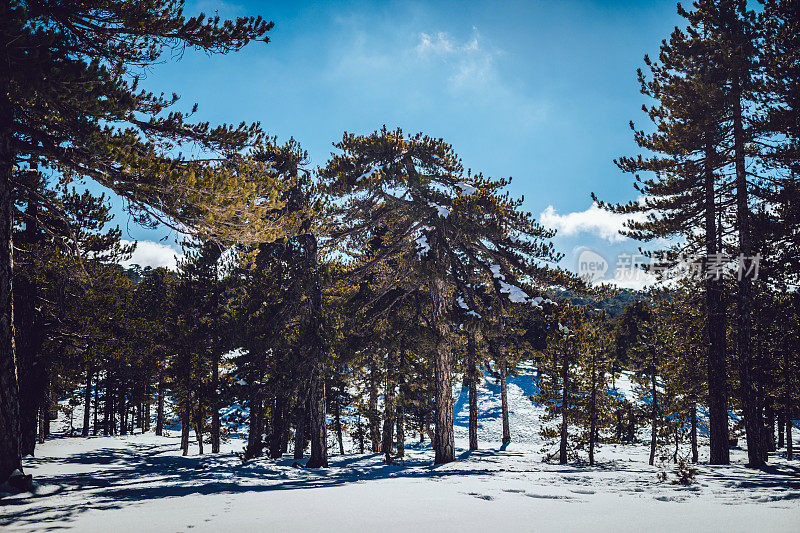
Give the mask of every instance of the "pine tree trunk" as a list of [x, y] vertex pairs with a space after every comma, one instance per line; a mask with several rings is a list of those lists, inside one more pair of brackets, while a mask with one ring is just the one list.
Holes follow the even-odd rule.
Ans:
[[477, 372], [475, 331], [470, 327], [468, 334], [468, 364], [467, 373], [469, 404], [469, 450], [478, 450], [477, 423]]
[[198, 452], [200, 456], [204, 454], [203, 442], [204, 430], [204, 413], [202, 403], [198, 400], [197, 410], [196, 411], [195, 430], [196, 438], [198, 445]]
[[212, 377], [211, 413], [212, 417], [211, 426], [211, 437], [212, 453], [219, 453], [220, 449], [220, 434], [221, 426], [219, 408], [220, 410], [219, 399], [219, 372], [220, 356], [219, 351], [215, 348], [213, 356]]
[[739, 361], [739, 369], [749, 464], [749, 468], [760, 468], [764, 463], [762, 453], [762, 422], [757, 403], [756, 392], [752, 376], [752, 366], [751, 281], [744, 265], [749, 265], [752, 254], [749, 214], [749, 197], [745, 164], [740, 79], [734, 78], [734, 104], [733, 113], [734, 147], [736, 183], [737, 222], [739, 238], [739, 248], [742, 271], [738, 277], [737, 306], [737, 349]]
[[678, 461], [679, 445], [680, 443], [679, 426], [676, 424], [674, 428], [674, 440], [675, 446], [673, 454], [673, 461], [676, 465]]
[[285, 433], [285, 427], [287, 423], [288, 413], [288, 401], [284, 392], [281, 391], [276, 394], [272, 416], [272, 431], [270, 437], [270, 457], [274, 459], [280, 458], [284, 452], [283, 446]]
[[594, 451], [595, 453], [595, 438], [597, 430], [596, 389], [597, 379], [595, 365], [595, 355], [593, 352], [591, 362], [591, 382], [590, 405], [590, 431], [589, 454], [589, 461], [591, 466], [594, 466], [595, 462]]
[[[38, 310], [39, 298], [36, 283], [25, 276], [20, 276], [15, 279], [14, 292], [15, 347], [16, 351], [19, 402], [20, 450], [22, 456], [32, 455], [35, 448], [38, 424], [38, 412], [43, 370], [47, 366], [41, 359], [37, 365], [37, 355], [41, 356], [40, 352], [44, 339], [44, 327]], [[36, 240], [36, 225], [27, 219], [23, 246], [33, 246]], [[28, 200], [27, 217], [37, 217], [36, 203], [31, 192]]]
[[691, 459], [692, 463], [697, 463], [699, 458], [698, 449], [697, 419], [697, 409], [696, 404], [693, 404], [691, 410], [690, 416], [691, 420]]
[[786, 442], [787, 456], [787, 460], [793, 460], [793, 447], [792, 426], [791, 411], [787, 409], [786, 420]]
[[381, 453], [380, 427], [380, 416], [378, 410], [378, 388], [379, 380], [377, 364], [374, 357], [370, 362], [369, 390], [368, 409], [369, 434], [371, 445], [371, 449], [373, 453]]
[[398, 409], [398, 412], [396, 418], [396, 423], [397, 439], [396, 437], [397, 451], [396, 455], [399, 459], [403, 459], [405, 454], [405, 446], [404, 423], [404, 418], [403, 414], [402, 409]]
[[405, 456], [405, 436], [404, 432], [405, 412], [405, 403], [409, 395], [408, 387], [406, 379], [406, 352], [404, 348], [400, 353], [400, 360], [398, 366], [399, 395], [395, 403], [395, 411], [397, 430], [397, 457], [401, 459]]
[[184, 404], [181, 413], [181, 443], [182, 455], [184, 456], [188, 455], [189, 441], [189, 434], [191, 422], [191, 417], [189, 401], [184, 399]]
[[384, 462], [390, 465], [393, 449], [393, 445], [394, 437], [393, 433], [395, 425], [394, 410], [394, 388], [392, 383], [391, 388], [387, 388], [385, 396], [384, 416], [381, 448], [384, 454]]
[[[9, 95], [11, 75], [8, 54], [10, 36], [2, 32], [0, 36], [0, 483], [4, 482], [17, 469], [21, 469], [20, 424], [20, 413], [17, 365], [15, 350], [12, 283], [13, 277], [13, 220], [12, 176], [14, 161], [14, 155], [12, 147], [13, 123], [13, 112]], [[8, 20], [10, 3], [6, 0], [0, 3], [0, 19]]]
[[252, 383], [249, 386], [251, 394], [250, 395], [248, 434], [248, 442], [244, 454], [244, 459], [250, 459], [261, 456], [263, 449], [263, 440], [265, 415], [264, 410], [264, 402], [259, 389], [262, 385], [256, 385]]
[[324, 364], [325, 350], [323, 332], [322, 297], [317, 268], [317, 252], [318, 248], [316, 238], [313, 234], [304, 234], [300, 236], [307, 276], [306, 294], [308, 301], [308, 317], [306, 337], [307, 347], [306, 355], [311, 365], [310, 400], [311, 428], [311, 452], [306, 467], [313, 468], [328, 467], [327, 452], [326, 390], [325, 379], [325, 368]]
[[86, 373], [86, 387], [84, 393], [84, 406], [83, 421], [82, 436], [89, 436], [89, 430], [91, 410], [92, 387], [93, 373], [93, 369], [91, 365], [88, 365]]
[[503, 429], [502, 440], [502, 445], [506, 447], [511, 440], [510, 431], [509, 414], [507, 390], [507, 360], [503, 348], [499, 348], [498, 350], [500, 357], [498, 362], [499, 368], [501, 391], [501, 400], [502, 422]]
[[568, 388], [568, 372], [567, 349], [565, 344], [562, 355], [561, 364], [562, 396], [560, 408], [561, 410], [561, 418], [559, 460], [559, 464], [566, 464], [568, 460], [567, 448], [568, 430], [568, 421], [567, 414], [569, 389]]
[[341, 419], [341, 411], [340, 404], [337, 397], [337, 399], [334, 403], [334, 422], [337, 440], [339, 447], [339, 451], [340, 455], [344, 455], [343, 438]]
[[311, 448], [310, 457], [305, 466], [309, 468], [328, 468], [327, 452], [326, 396], [323, 364], [321, 360], [317, 359], [313, 364], [311, 379], [310, 396], [311, 426]]
[[654, 465], [657, 442], [657, 429], [658, 407], [657, 397], [656, 378], [656, 373], [653, 371], [651, 383], [652, 404], [651, 415], [651, 441], [650, 448], [649, 465]]
[[387, 351], [386, 366], [386, 377], [384, 393], [384, 409], [382, 441], [381, 447], [384, 454], [384, 462], [391, 465], [391, 459], [393, 448], [393, 433], [395, 425], [395, 393], [394, 370], [394, 361], [392, 355], [392, 350]]
[[97, 377], [98, 381], [94, 388], [93, 416], [92, 435], [97, 435], [98, 429], [98, 417], [99, 395], [100, 384], [99, 382], [100, 378], [99, 373]]
[[104, 387], [103, 426], [103, 435], [107, 436], [111, 434], [110, 420], [113, 407], [111, 387], [111, 374], [109, 370], [106, 370], [106, 373]]
[[445, 281], [437, 276], [432, 280], [431, 287], [432, 317], [435, 330], [435, 430], [433, 446], [435, 454], [434, 464], [448, 463], [454, 460], [453, 403], [452, 390], [452, 354], [449, 344], [449, 325], [446, 317], [447, 307]]
[[777, 446], [779, 449], [785, 446], [784, 436], [785, 424], [785, 409], [779, 409], [777, 415], [778, 437], [778, 442]]
[[50, 419], [49, 414], [51, 401], [49, 380], [46, 380], [42, 392], [42, 398], [39, 411], [39, 422], [38, 443], [42, 445], [45, 441], [45, 439], [49, 434]]
[[358, 430], [357, 435], [359, 446], [359, 453], [364, 455], [365, 451], [365, 430], [362, 422], [362, 418], [360, 412], [359, 412], [357, 416], [357, 426]]
[[293, 459], [298, 460], [303, 458], [306, 445], [305, 434], [305, 427], [307, 423], [307, 419], [306, 400], [300, 402], [300, 404], [297, 409], [295, 423], [294, 450]]
[[164, 420], [164, 415], [165, 391], [164, 376], [163, 373], [159, 375], [157, 398], [157, 416], [155, 433], [159, 436], [163, 436]]
[[[717, 465], [729, 464], [728, 402], [727, 389], [727, 374], [725, 328], [725, 304], [722, 279], [707, 273], [705, 282], [706, 288], [708, 354], [707, 358], [710, 464]], [[706, 137], [704, 179], [705, 197], [705, 240], [706, 256], [709, 260], [718, 255], [718, 234], [720, 230], [717, 226], [716, 217], [715, 184], [714, 167], [716, 158], [712, 142], [712, 134], [707, 130]]]
[[119, 395], [118, 404], [120, 420], [120, 435], [127, 435], [128, 426], [127, 413], [127, 407], [126, 388], [122, 384], [119, 389]]
[[765, 417], [766, 419], [765, 430], [766, 452], [776, 452], [775, 429], [776, 419], [774, 410], [771, 401], [765, 405]]
[[151, 417], [152, 389], [151, 391], [152, 384], [148, 382], [145, 387], [145, 397], [143, 413], [143, 433], [150, 431]]

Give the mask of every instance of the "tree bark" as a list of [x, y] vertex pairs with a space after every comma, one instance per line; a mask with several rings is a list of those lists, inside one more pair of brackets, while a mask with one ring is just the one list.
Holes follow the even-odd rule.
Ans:
[[98, 411], [99, 401], [100, 377], [98, 372], [97, 383], [95, 384], [94, 391], [93, 414], [93, 418], [92, 435], [97, 435], [98, 429]]
[[791, 411], [787, 409], [786, 420], [786, 442], [787, 456], [787, 460], [793, 460], [793, 447], [792, 426]]
[[164, 411], [165, 393], [164, 376], [162, 372], [159, 376], [157, 399], [157, 416], [155, 433], [159, 436], [163, 436], [164, 420]]
[[596, 392], [597, 384], [597, 380], [595, 360], [596, 355], [592, 352], [591, 361], [591, 382], [590, 405], [590, 424], [589, 461], [591, 466], [594, 466], [595, 462], [594, 451], [595, 453], [595, 439], [597, 428]]
[[324, 369], [322, 361], [318, 359], [313, 364], [311, 379], [310, 400], [311, 422], [311, 450], [310, 457], [306, 465], [309, 468], [328, 468], [327, 452], [326, 396], [324, 373]]
[[263, 449], [263, 437], [265, 426], [264, 400], [259, 390], [261, 386], [251, 383], [249, 386], [251, 390], [250, 397], [248, 435], [248, 442], [244, 454], [244, 459], [250, 459], [261, 456]]
[[657, 443], [657, 420], [658, 416], [657, 385], [656, 374], [654, 370], [652, 374], [651, 387], [652, 400], [651, 405], [651, 441], [650, 448], [649, 465], [654, 465], [655, 454]]
[[[727, 364], [725, 354], [725, 303], [721, 276], [718, 278], [707, 271], [705, 281], [706, 289], [708, 353], [707, 358], [710, 464], [718, 465], [729, 464], [728, 402], [727, 391]], [[704, 174], [705, 204], [705, 244], [707, 261], [718, 255], [718, 229], [716, 219], [715, 182], [714, 167], [716, 159], [711, 131], [707, 130], [706, 135]]]
[[777, 415], [778, 437], [778, 442], [777, 446], [779, 449], [784, 447], [785, 443], [784, 439], [785, 421], [785, 409], [779, 409]]
[[397, 457], [401, 459], [405, 456], [405, 428], [404, 430], [406, 400], [409, 396], [408, 386], [406, 379], [406, 350], [402, 349], [400, 353], [400, 360], [398, 366], [398, 382], [399, 395], [395, 405], [397, 432]]
[[310, 395], [311, 433], [311, 452], [306, 467], [313, 468], [328, 467], [325, 368], [324, 363], [325, 351], [323, 334], [322, 303], [322, 298], [317, 269], [317, 244], [316, 237], [312, 234], [304, 234], [300, 236], [307, 276], [306, 295], [308, 299], [308, 317], [306, 338], [307, 346], [306, 354], [311, 365]]
[[50, 389], [50, 384], [49, 380], [45, 380], [42, 392], [39, 414], [39, 427], [38, 440], [39, 444], [45, 443], [45, 438], [49, 435], [50, 423], [50, 406], [51, 402]]
[[765, 436], [766, 452], [776, 452], [775, 427], [775, 412], [771, 400], [766, 404], [764, 412], [766, 421], [765, 426]]
[[89, 365], [86, 372], [86, 387], [84, 393], [84, 406], [83, 421], [82, 436], [88, 436], [89, 432], [91, 409], [92, 388], [93, 372], [94, 374], [93, 367]]
[[691, 447], [692, 463], [698, 463], [698, 446], [697, 423], [697, 409], [696, 404], [693, 404], [691, 410], [690, 416], [691, 420]]
[[748, 453], [748, 467], [759, 468], [764, 464], [762, 452], [762, 422], [757, 403], [756, 392], [752, 375], [752, 359], [751, 282], [745, 266], [750, 264], [752, 253], [749, 214], [749, 196], [745, 163], [740, 79], [737, 72], [734, 76], [734, 97], [733, 116], [734, 150], [736, 181], [737, 222], [739, 238], [740, 266], [742, 270], [737, 280], [737, 348], [739, 363], [739, 369]]
[[378, 397], [379, 371], [376, 363], [374, 356], [370, 362], [368, 412], [369, 434], [372, 453], [381, 453], [380, 426], [380, 418], [378, 410]]
[[113, 411], [113, 404], [111, 380], [111, 372], [107, 368], [104, 383], [104, 395], [103, 418], [103, 435], [106, 436], [112, 434], [111, 427], [111, 418]]
[[151, 407], [152, 391], [151, 389], [152, 385], [149, 381], [145, 386], [145, 395], [143, 409], [143, 420], [142, 433], [150, 431], [151, 415]]
[[391, 465], [391, 459], [393, 448], [393, 433], [395, 425], [395, 388], [394, 375], [394, 361], [392, 355], [392, 350], [387, 351], [386, 366], [386, 376], [384, 392], [384, 411], [382, 441], [381, 447], [384, 454], [384, 462]]
[[476, 345], [475, 332], [471, 327], [468, 332], [468, 351], [467, 374], [469, 405], [469, 419], [468, 423], [469, 429], [469, 450], [478, 450], [477, 425], [477, 376]]
[[280, 458], [286, 450], [284, 449], [286, 432], [285, 428], [288, 422], [288, 401], [285, 394], [282, 391], [276, 394], [272, 416], [272, 429], [270, 437], [270, 457], [274, 459]]
[[220, 432], [221, 426], [219, 408], [219, 374], [220, 356], [219, 351], [215, 345], [212, 356], [213, 360], [212, 369], [212, 378], [211, 413], [212, 417], [211, 426], [211, 437], [212, 453], [219, 453], [220, 449]]
[[120, 420], [120, 435], [126, 435], [128, 429], [127, 408], [126, 387], [120, 383], [119, 392], [118, 404]]
[[195, 428], [196, 438], [198, 445], [198, 452], [200, 456], [204, 454], [203, 440], [204, 430], [204, 417], [205, 419], [202, 403], [198, 400], [197, 410], [196, 411]]
[[336, 436], [339, 447], [339, 451], [340, 455], [344, 455], [343, 438], [342, 426], [341, 421], [341, 410], [340, 403], [337, 399], [334, 403], [334, 421]]
[[398, 408], [396, 419], [396, 431], [397, 435], [396, 440], [396, 447], [397, 451], [396, 456], [400, 459], [404, 458], [405, 452], [404, 418], [402, 408]]
[[561, 402], [561, 419], [559, 457], [559, 464], [566, 464], [568, 461], [568, 451], [567, 447], [568, 431], [568, 419], [567, 415], [568, 399], [569, 392], [568, 387], [568, 372], [569, 368], [567, 358], [567, 349], [565, 341], [561, 362], [562, 395]]
[[501, 400], [502, 422], [503, 429], [502, 438], [502, 445], [505, 446], [511, 441], [508, 403], [507, 388], [507, 360], [503, 349], [502, 347], [497, 350], [499, 357], [498, 363], [501, 389]]
[[[30, 276], [15, 274], [14, 285], [15, 356], [17, 361], [18, 391], [19, 397], [20, 451], [22, 456], [32, 455], [35, 449], [38, 424], [38, 410], [41, 397], [42, 377], [46, 364], [41, 360], [37, 362], [44, 340], [45, 325], [42, 321], [42, 315], [39, 309], [40, 302], [38, 286], [34, 276]], [[37, 222], [39, 214], [39, 202], [36, 192], [41, 181], [36, 157], [32, 157], [29, 163], [30, 169], [23, 178], [24, 186], [28, 187], [25, 226], [22, 236], [22, 244], [32, 253], [36, 253], [36, 246], [40, 239], [40, 230]]]
[[305, 427], [308, 421], [306, 406], [307, 401], [303, 400], [298, 407], [295, 423], [294, 450], [293, 459], [298, 460], [303, 458], [306, 445], [305, 432]]
[[[21, 461], [18, 376], [15, 349], [12, 281], [13, 277], [13, 210], [12, 179], [14, 156], [12, 147], [13, 125], [13, 111], [10, 96], [11, 82], [10, 61], [8, 55], [9, 39], [13, 37], [3, 31], [0, 35], [0, 483], [5, 482], [16, 469], [22, 470]], [[9, 19], [10, 2], [5, 0], [0, 3], [0, 19]]]
[[445, 281], [440, 277], [436, 275], [431, 283], [432, 320], [435, 328], [435, 430], [433, 447], [435, 454], [434, 464], [448, 463], [454, 460], [453, 402], [452, 391], [452, 354], [448, 339], [449, 331], [449, 325], [446, 319], [447, 306]]
[[191, 412], [189, 401], [185, 399], [181, 414], [181, 443], [182, 455], [185, 456], [188, 454], [189, 440], [189, 434], [191, 422]]

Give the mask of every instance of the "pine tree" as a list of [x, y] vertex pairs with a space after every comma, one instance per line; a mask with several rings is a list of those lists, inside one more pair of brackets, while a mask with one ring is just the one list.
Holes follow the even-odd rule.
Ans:
[[375, 255], [357, 266], [359, 272], [366, 273], [391, 258], [404, 274], [388, 289], [422, 284], [430, 297], [429, 324], [434, 347], [433, 354], [436, 390], [436, 429], [434, 447], [436, 464], [454, 460], [452, 420], [452, 389], [453, 369], [450, 316], [455, 289], [472, 299], [469, 271], [479, 269], [496, 282], [497, 291], [513, 301], [530, 303], [531, 299], [515, 282], [518, 276], [532, 276], [537, 281], [554, 279], [543, 263], [558, 258], [547, 239], [553, 234], [534, 223], [529, 214], [518, 211], [519, 203], [497, 193], [509, 182], [465, 173], [452, 148], [442, 141], [419, 135], [408, 137], [399, 130], [391, 132], [385, 129], [364, 138], [347, 133], [336, 147], [344, 153], [335, 156], [320, 173], [327, 192], [335, 199], [333, 212], [340, 222], [332, 233], [354, 254], [362, 253], [379, 231], [381, 244]]
[[0, 207], [0, 391], [0, 426], [5, 428], [0, 437], [0, 481], [21, 467], [18, 386], [14, 369], [16, 364], [13, 324], [12, 215], [14, 179], [13, 167], [35, 155], [41, 163], [69, 175], [91, 178], [126, 198], [138, 213], [209, 227], [210, 223], [228, 219], [240, 232], [252, 222], [242, 205], [254, 206], [264, 195], [263, 188], [236, 178], [236, 174], [225, 167], [192, 163], [171, 154], [182, 142], [193, 142], [216, 153], [230, 152], [259, 139], [258, 126], [210, 127], [207, 123], [190, 124], [187, 113], [166, 110], [178, 100], [137, 89], [137, 69], [156, 63], [164, 52], [187, 46], [219, 54], [236, 50], [253, 40], [263, 40], [273, 25], [258, 18], [240, 18], [234, 22], [183, 16], [183, 1], [161, 0], [54, 3], [5, 0], [0, 3]]
[[[738, 237], [737, 253], [746, 263], [752, 255], [748, 177], [745, 168], [745, 149], [753, 140], [757, 130], [750, 126], [756, 121], [749, 110], [758, 89], [755, 39], [754, 14], [746, 9], [746, 2], [735, 0], [702, 0], [695, 3], [695, 11], [687, 11], [678, 5], [678, 13], [690, 22], [685, 30], [675, 29], [669, 40], [662, 43], [658, 63], [645, 58], [651, 77], [639, 72], [642, 94], [656, 100], [655, 106], [642, 106], [657, 129], [653, 134], [635, 130], [635, 139], [640, 146], [657, 155], [621, 158], [616, 162], [621, 169], [636, 175], [636, 187], [647, 199], [623, 205], [604, 206], [621, 213], [651, 213], [645, 221], [629, 221], [626, 234], [642, 240], [679, 235], [685, 237], [686, 244], [674, 251], [703, 256], [706, 266], [707, 341], [711, 464], [729, 463], [727, 420], [727, 376], [724, 331], [725, 304], [722, 278], [715, 270], [725, 262], [724, 236], [734, 230]], [[737, 294], [737, 326], [740, 378], [750, 419], [756, 419], [750, 383], [750, 279], [745, 274], [739, 282]], [[737, 215], [732, 229], [721, 226], [732, 211]], [[655, 178], [641, 179], [639, 172], [654, 172]], [[753, 447], [758, 448], [756, 434], [752, 431]]]
[[610, 419], [611, 397], [607, 391], [612, 373], [610, 351], [611, 338], [610, 325], [604, 312], [587, 315], [577, 336], [578, 362], [578, 373], [575, 386], [584, 400], [579, 402], [584, 410], [578, 412], [577, 425], [582, 427], [583, 435], [579, 436], [579, 444], [588, 447], [589, 465], [595, 465], [595, 451], [602, 439], [601, 433], [609, 424]]

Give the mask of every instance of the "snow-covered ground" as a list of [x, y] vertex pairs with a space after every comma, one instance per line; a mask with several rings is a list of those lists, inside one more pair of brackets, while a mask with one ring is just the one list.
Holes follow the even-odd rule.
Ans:
[[275, 461], [265, 459], [242, 464], [233, 452], [242, 450], [242, 440], [233, 439], [223, 445], [223, 454], [198, 456], [194, 443], [189, 457], [180, 457], [178, 434], [158, 438], [151, 434], [120, 437], [57, 437], [37, 448], [37, 457], [25, 459], [25, 467], [39, 485], [36, 493], [0, 497], [0, 529], [7, 531], [37, 531], [69, 529], [80, 531], [376, 531], [675, 531], [800, 531], [800, 462], [789, 463], [774, 453], [766, 470], [754, 472], [743, 467], [745, 451], [732, 449], [733, 466], [719, 467], [700, 465], [695, 483], [687, 487], [657, 481], [660, 466], [648, 467], [646, 445], [601, 447], [598, 466], [546, 464], [541, 461], [543, 444], [538, 434], [540, 410], [527, 399], [535, 390], [533, 375], [524, 372], [508, 382], [513, 443], [501, 451], [499, 387], [486, 381], [479, 394], [481, 450], [466, 452], [466, 391], [456, 390], [456, 462], [434, 467], [429, 444], [409, 446], [404, 465], [385, 466], [378, 455], [332, 455], [329, 469], [311, 470], [292, 468], [290, 457]]

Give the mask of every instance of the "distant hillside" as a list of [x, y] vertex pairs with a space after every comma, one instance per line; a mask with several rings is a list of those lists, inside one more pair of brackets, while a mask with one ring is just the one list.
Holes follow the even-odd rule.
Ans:
[[623, 289], [619, 294], [613, 296], [600, 299], [595, 299], [585, 296], [575, 295], [569, 291], [563, 290], [556, 292], [556, 296], [567, 300], [576, 305], [585, 305], [599, 309], [605, 310], [609, 316], [613, 318], [619, 316], [630, 304], [639, 299], [644, 298], [644, 295], [638, 292], [627, 289]]

